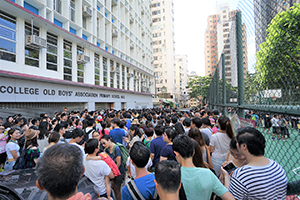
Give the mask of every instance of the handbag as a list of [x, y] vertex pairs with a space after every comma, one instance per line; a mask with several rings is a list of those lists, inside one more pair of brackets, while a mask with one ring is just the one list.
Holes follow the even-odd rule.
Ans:
[[22, 154], [22, 155], [18, 157], [13, 167], [14, 170], [21, 169], [25, 169], [26, 167], [27, 160], [25, 159], [25, 155], [28, 149], [26, 148], [27, 149], [23, 149]]

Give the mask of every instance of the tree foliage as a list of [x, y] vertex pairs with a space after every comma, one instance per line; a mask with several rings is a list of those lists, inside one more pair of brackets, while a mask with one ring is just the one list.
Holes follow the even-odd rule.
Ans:
[[271, 22], [267, 30], [268, 34], [267, 33], [266, 41], [260, 45], [260, 51], [257, 52], [256, 57], [256, 69], [258, 73], [257, 76], [259, 76], [258, 83], [260, 85], [264, 85], [265, 89], [281, 89], [286, 90], [295, 88], [299, 85], [300, 69], [299, 71], [300, 48], [300, 4], [296, 4], [288, 10], [282, 12], [276, 15]]
[[[189, 82], [187, 88], [191, 91], [187, 94], [189, 95], [189, 99], [196, 98], [194, 99], [200, 100], [198, 101], [204, 100], [207, 98], [208, 90], [209, 90], [209, 86], [212, 80], [212, 77], [210, 76], [199, 77], [201, 76], [194, 76], [196, 77], [191, 77], [189, 78]], [[200, 99], [199, 97], [202, 93], [202, 97]]]

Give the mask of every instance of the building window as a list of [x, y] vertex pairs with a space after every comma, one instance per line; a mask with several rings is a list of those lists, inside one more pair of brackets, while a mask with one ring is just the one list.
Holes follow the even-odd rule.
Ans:
[[72, 43], [68, 41], [64, 40], [64, 44], [63, 48], [64, 54], [64, 66], [63, 68], [64, 72], [63, 70], [64, 76], [64, 80], [72, 81]]
[[[85, 64], [81, 63], [77, 65], [77, 82], [85, 83], [84, 82], [84, 65]], [[79, 46], [77, 46], [77, 58], [80, 55], [84, 55], [84, 48]]]
[[95, 85], [100, 85], [100, 58], [99, 54], [96, 54], [95, 52], [94, 57], [94, 67], [95, 77], [94, 75], [95, 81]]
[[50, 70], [57, 71], [57, 36], [48, 32], [47, 33], [47, 69]]
[[57, 12], [61, 14], [61, 0], [53, 0], [53, 9]]
[[[31, 47], [25, 46], [25, 65], [33, 66], [35, 67], [39, 67], [39, 49], [29, 48]], [[26, 22], [25, 23], [25, 38], [31, 35], [35, 35], [39, 36], [39, 28], [35, 26], [31, 26], [31, 24]]]
[[137, 75], [137, 79], [136, 83], [137, 87], [136, 91], [140, 91], [140, 82], [139, 84], [140, 80], [139, 82], [140, 78], [140, 74], [138, 72]]
[[125, 89], [125, 67], [126, 66], [122, 65], [122, 89]]
[[16, 62], [16, 18], [1, 11], [0, 12], [0, 59], [9, 61]]
[[75, 22], [75, 0], [70, 0], [70, 20], [74, 22]]
[[107, 58], [103, 57], [103, 86], [107, 87]]
[[[115, 80], [114, 76], [114, 72], [111, 72], [110, 70], [110, 87], [113, 88], [114, 86], [114, 80]], [[114, 66], [114, 61], [112, 60], [110, 60], [110, 68], [111, 70]]]
[[[128, 77], [127, 80], [127, 90], [129, 90], [130, 86], [130, 78], [131, 77], [127, 76]], [[126, 72], [128, 75], [129, 72], [129, 68], [127, 66], [126, 68]]]
[[134, 83], [133, 88], [134, 86], [134, 91], [138, 91], [136, 89], [137, 80], [137, 76], [135, 71], [133, 72], [134, 74]]
[[115, 71], [116, 75], [117, 87], [119, 90], [120, 86], [120, 67], [119, 63], [116, 63], [116, 73]]

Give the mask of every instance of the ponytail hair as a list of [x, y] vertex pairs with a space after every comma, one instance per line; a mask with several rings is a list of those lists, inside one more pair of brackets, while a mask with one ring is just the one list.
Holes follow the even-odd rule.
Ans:
[[6, 143], [10, 142], [8, 141], [11, 140], [11, 135], [18, 129], [14, 128], [10, 128], [12, 129], [8, 130], [8, 136], [6, 140]]
[[220, 125], [220, 129], [223, 130], [225, 130], [228, 137], [231, 139], [235, 136], [234, 135], [232, 128], [231, 123], [229, 118], [223, 115], [220, 117], [219, 117], [218, 121]]

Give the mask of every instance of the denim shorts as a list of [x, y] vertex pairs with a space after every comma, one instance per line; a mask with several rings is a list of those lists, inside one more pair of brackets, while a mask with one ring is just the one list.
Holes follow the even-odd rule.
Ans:
[[9, 170], [13, 170], [13, 167], [16, 161], [12, 161], [10, 162], [6, 161], [4, 166], [4, 170], [6, 171]]

